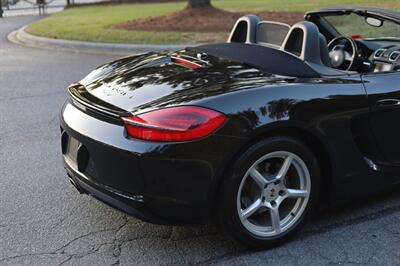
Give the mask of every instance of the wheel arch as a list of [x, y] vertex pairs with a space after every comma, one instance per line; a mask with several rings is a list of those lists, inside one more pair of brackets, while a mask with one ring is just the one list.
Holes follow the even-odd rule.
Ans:
[[[293, 138], [305, 144], [314, 154], [317, 160], [320, 170], [321, 178], [320, 199], [323, 204], [329, 203], [331, 199], [332, 177], [333, 179], [332, 170], [332, 157], [329, 149], [322, 139], [322, 137], [315, 133], [303, 127], [291, 125], [287, 125], [283, 126], [272, 126], [264, 130], [260, 130], [249, 138], [226, 163], [218, 181], [213, 198], [214, 203], [218, 198], [218, 193], [221, 188], [222, 183], [229, 170], [229, 165], [232, 165], [246, 149], [261, 140], [268, 138], [280, 136]], [[214, 215], [215, 207], [217, 205], [212, 205], [212, 215]]]

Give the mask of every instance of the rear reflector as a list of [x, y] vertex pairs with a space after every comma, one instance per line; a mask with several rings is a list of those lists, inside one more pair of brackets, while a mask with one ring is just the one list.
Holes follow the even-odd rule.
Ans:
[[133, 138], [152, 141], [169, 142], [185, 141], [197, 139], [210, 135], [223, 125], [226, 119], [224, 115], [218, 112], [206, 108], [191, 106], [183, 106], [179, 107], [176, 107], [161, 109], [130, 117], [121, 117], [125, 124], [125, 127], [129, 136]]

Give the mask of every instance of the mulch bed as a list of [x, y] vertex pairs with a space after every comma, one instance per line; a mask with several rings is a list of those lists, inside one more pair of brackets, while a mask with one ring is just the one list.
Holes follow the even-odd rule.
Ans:
[[[136, 30], [162, 32], [165, 31], [190, 32], [220, 32], [229, 31], [233, 26], [237, 19], [248, 13], [230, 12], [212, 7], [208, 8], [186, 8], [168, 15], [135, 20], [113, 26], [114, 28], [128, 30]], [[291, 25], [299, 21], [303, 20], [304, 14], [302, 13], [290, 12], [261, 12], [256, 14], [263, 20], [284, 22]]]

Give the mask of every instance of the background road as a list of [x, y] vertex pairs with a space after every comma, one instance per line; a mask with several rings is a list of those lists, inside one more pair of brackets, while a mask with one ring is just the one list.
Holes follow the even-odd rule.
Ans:
[[[7, 9], [7, 6], [3, 5], [4, 14], [3, 15], [4, 17], [24, 15], [36, 15], [40, 13], [36, 5], [36, 0], [18, 0], [18, 2], [14, 4], [10, 4]], [[45, 12], [47, 14], [58, 12], [64, 9], [64, 7], [66, 4], [66, 0], [46, 0], [47, 5]], [[100, 2], [103, 0], [72, 0], [76, 4], [87, 3]], [[13, 2], [12, 0], [8, 2]]]
[[81, 77], [96, 66], [114, 58], [110, 56], [66, 53], [22, 47], [7, 42], [6, 35], [11, 31], [33, 20], [31, 17], [14, 17], [0, 20], [0, 265], [56, 265], [60, 264], [71, 265], [124, 265], [221, 264], [229, 265], [251, 263], [269, 265], [323, 265], [327, 264], [400, 265], [400, 194], [399, 190], [358, 203], [353, 203], [344, 209], [325, 211], [317, 216], [296, 239], [285, 245], [269, 251], [252, 252], [246, 251], [217, 233], [213, 226], [193, 227], [175, 227], [152, 225], [138, 221], [108, 207], [86, 195], [80, 195], [69, 183], [63, 170], [60, 153], [58, 118], [59, 111], [66, 95], [66, 86]]

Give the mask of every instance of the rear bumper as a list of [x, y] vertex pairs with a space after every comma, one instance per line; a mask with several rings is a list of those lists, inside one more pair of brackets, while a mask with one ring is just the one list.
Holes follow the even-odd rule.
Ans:
[[64, 166], [72, 184], [81, 193], [89, 194], [90, 195], [111, 207], [147, 222], [161, 224], [168, 224], [172, 222], [153, 214], [146, 206], [143, 195], [129, 195], [98, 183], [93, 182], [87, 177], [76, 169], [69, 163], [67, 158], [64, 158]]
[[[234, 155], [233, 151], [241, 142], [237, 139], [229, 137], [215, 135], [199, 141], [184, 143], [155, 143], [129, 139], [122, 124], [108, 122], [88, 114], [67, 102], [63, 108], [61, 116], [62, 144], [64, 163], [66, 170], [76, 187], [82, 192], [87, 193], [115, 208], [146, 221], [165, 224], [202, 223], [208, 219], [214, 198], [224, 166], [229, 159], [229, 155]], [[78, 141], [85, 151], [85, 159], [78, 158], [76, 162], [72, 162], [71, 158], [66, 154], [66, 140], [72, 137]]]

